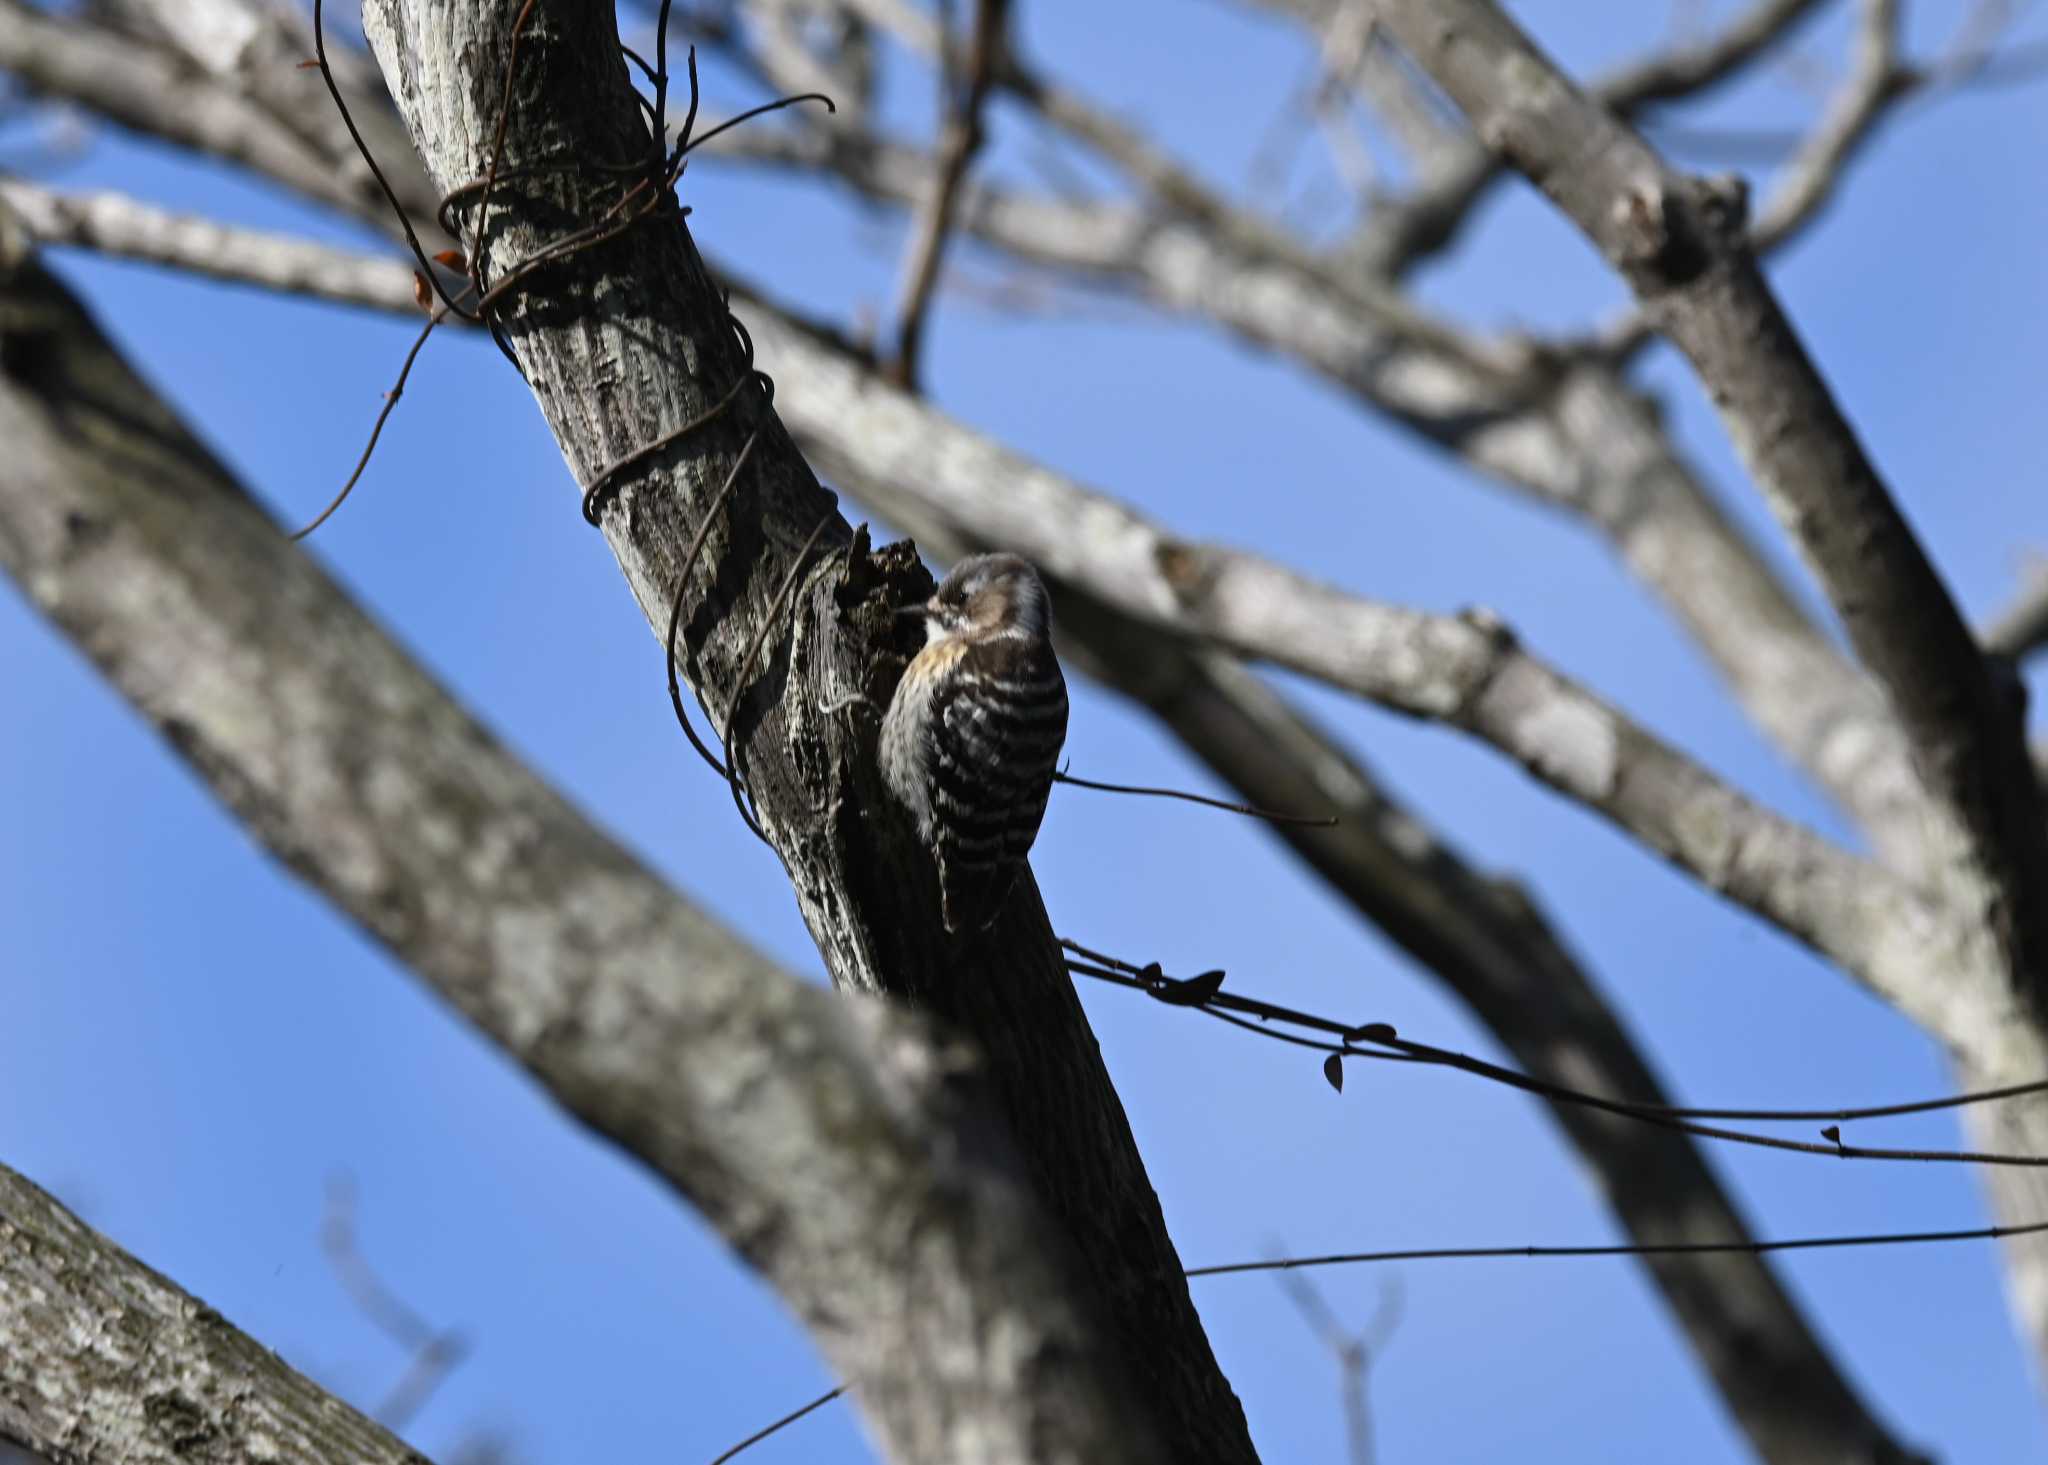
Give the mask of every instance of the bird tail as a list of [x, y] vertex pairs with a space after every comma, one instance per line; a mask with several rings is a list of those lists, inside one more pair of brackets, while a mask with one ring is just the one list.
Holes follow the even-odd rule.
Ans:
[[1016, 883], [1019, 867], [1018, 862], [1006, 861], [996, 864], [964, 864], [957, 861], [942, 861], [939, 873], [943, 923], [949, 933], [977, 932], [992, 924], [1001, 911]]

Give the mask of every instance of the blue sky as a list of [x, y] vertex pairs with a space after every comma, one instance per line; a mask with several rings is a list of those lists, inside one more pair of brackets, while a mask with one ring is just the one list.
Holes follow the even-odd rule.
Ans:
[[[364, 1252], [421, 1313], [465, 1332], [475, 1349], [411, 1430], [429, 1455], [489, 1428], [530, 1461], [704, 1459], [832, 1382], [777, 1303], [675, 1197], [577, 1127], [398, 967], [264, 857], [155, 738], [11, 590], [0, 594], [0, 672], [15, 715], [0, 720], [0, 921], [10, 957], [0, 1041], [0, 1157], [355, 1403], [373, 1406], [405, 1361], [350, 1304], [317, 1247], [328, 1178], [356, 1178]], [[942, 305], [926, 361], [933, 396], [961, 418], [1192, 533], [1262, 550], [1366, 595], [1439, 609], [1487, 603], [1538, 649], [1749, 790], [1831, 831], [1841, 826], [1730, 706], [1699, 657], [1577, 526], [1511, 499], [1370, 419], [1300, 370], [1193, 323], [1115, 313], [1015, 320], [958, 297]], [[784, 881], [672, 727], [659, 656], [522, 385], [487, 343], [442, 338], [426, 354], [357, 497], [311, 550], [529, 760], [684, 888], [800, 971], [820, 971]], [[2041, 274], [2048, 86], [1978, 93], [1907, 111], [1856, 171], [1837, 209], [1771, 271], [1804, 334], [1967, 610], [1999, 605], [2048, 538], [2037, 432], [2048, 305]], [[1450, 1074], [1355, 1067], [1340, 1098], [1306, 1056], [1100, 988], [1086, 1001], [1184, 1259], [1193, 1266], [1284, 1251], [1608, 1241], [1615, 1231], [1559, 1133], [1530, 1102]], [[1945, 1089], [1933, 1045], [1846, 981], [1458, 737], [1301, 685], [1293, 689], [1481, 864], [1528, 878], [1687, 1102], [1813, 1106], [1884, 1102]], [[1745, 1451], [1639, 1269], [1626, 1260], [1405, 1265], [1403, 1319], [1372, 1379], [1381, 1459], [1726, 1462]], [[1060, 790], [1034, 862], [1057, 926], [1083, 940], [1183, 967], [1226, 966], [1240, 988], [1498, 1057], [1460, 1008], [1248, 824], [1194, 810]], [[347, 471], [414, 327], [66, 254], [57, 267], [283, 521], [307, 518]], [[1958, 1463], [2039, 1457], [2043, 1402], [2014, 1342], [1991, 1249], [1974, 1246], [1806, 1256], [1778, 1263], [1857, 1383], [1902, 1436]], [[1029, 52], [1235, 187], [1307, 61], [1297, 33], [1209, 0], [1100, 5], [1025, 5]], [[902, 227], [833, 191], [703, 167], [689, 177], [699, 241], [787, 298], [842, 317], [887, 304]], [[1336, 1366], [1266, 1277], [1198, 1281], [1195, 1296], [1269, 1463], [1342, 1459]], [[1984, 1224], [1981, 1194], [1965, 1172], [1719, 1151], [1713, 1160], [1766, 1236]], [[1502, 192], [1472, 249], [1423, 278], [1429, 300], [1489, 326], [1581, 324], [1619, 305], [1622, 288], [1539, 200]], [[363, 236], [212, 168], [109, 134], [57, 181], [358, 243]], [[1204, 776], [1139, 714], [1081, 687], [1069, 742], [1076, 773], [1205, 788]], [[1547, 0], [1519, 13], [1580, 71], [1664, 35], [1665, 6]], [[1759, 533], [1775, 533], [1683, 367], [1661, 352], [1646, 362], [1681, 439]], [[749, 1455], [750, 1465], [869, 1460], [851, 1410], [835, 1405]], [[1782, 70], [1713, 104], [1714, 122], [1770, 126], [1808, 116], [1815, 98]], [[1388, 1275], [1355, 1269], [1317, 1278], [1341, 1318], [1362, 1327]], [[1022, 178], [1030, 129], [999, 112], [994, 166]], [[1886, 1131], [1898, 1143], [1955, 1144], [1954, 1121], [1936, 1116]], [[921, 126], [930, 98], [906, 73], [885, 111]], [[1827, 25], [1804, 49], [1833, 63], [1842, 27]]]

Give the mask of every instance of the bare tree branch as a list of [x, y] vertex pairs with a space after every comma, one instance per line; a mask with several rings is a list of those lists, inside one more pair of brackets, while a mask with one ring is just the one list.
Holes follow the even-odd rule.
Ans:
[[[1449, 147], [1418, 158], [1424, 180], [1406, 197], [1384, 201], [1368, 218], [1345, 252], [1348, 260], [1375, 275], [1393, 278], [1455, 243], [1486, 193], [1499, 181], [1504, 171], [1499, 156], [1468, 135]], [[1755, 0], [1723, 27], [1695, 41], [1661, 49], [1626, 64], [1590, 85], [1590, 93], [1619, 116], [1632, 117], [1665, 103], [1702, 95], [1743, 73], [1761, 55], [1776, 48], [1827, 0]], [[1279, 0], [1286, 7], [1314, 11], [1332, 8], [1323, 0], [1311, 0], [1306, 7]], [[1370, 9], [1376, 0], [1362, 0]]]
[[[1246, 339], [1303, 361], [1388, 416], [1488, 473], [1591, 520], [1608, 535], [1631, 569], [1665, 600], [1769, 734], [1857, 817], [1888, 855], [1927, 848], [1930, 811], [1894, 720], [1863, 677], [1845, 662], [1674, 449], [1649, 408], [1609, 367], [1587, 362], [1552, 382], [1498, 348], [1467, 340], [1445, 350], [1446, 328], [1338, 295], [1286, 264], [1242, 258], [1197, 224], [1098, 205], [1055, 204], [989, 190], [969, 190], [961, 218], [968, 229], [1035, 264], [1138, 285], [1159, 305], [1211, 317]], [[875, 197], [907, 204], [920, 166], [917, 151], [838, 130], [741, 135], [732, 155], [833, 172]]]
[[[379, 938], [590, 1126], [640, 1157], [704, 1211], [804, 1317], [894, 1454], [902, 1460], [1148, 1458], [1114, 1354], [1104, 1354], [1072, 1293], [1056, 1239], [966, 1057], [904, 1014], [832, 996], [771, 965], [675, 895], [505, 753], [297, 552], [121, 361], [56, 282], [20, 252], [15, 232], [0, 287], [0, 433], [10, 445], [10, 473], [0, 477], [0, 560], [34, 602], [71, 635], [271, 850]], [[0, 1399], [29, 1384], [21, 1340], [0, 1336]]]
[[948, 97], [937, 147], [937, 167], [928, 194], [917, 210], [903, 269], [896, 312], [896, 347], [889, 367], [893, 379], [914, 391], [921, 381], [920, 365], [925, 325], [962, 186], [985, 137], [983, 112], [1007, 42], [1008, 0], [976, 0], [972, 30], [961, 57], [948, 57], [941, 68], [940, 85]]
[[[991, 930], [953, 938], [940, 926], [932, 856], [883, 784], [875, 752], [877, 716], [916, 634], [894, 612], [929, 593], [929, 580], [906, 546], [872, 555], [813, 477], [748, 374], [752, 363], [670, 193], [645, 193], [649, 216], [508, 299], [495, 318], [627, 580], [658, 636], [682, 606], [680, 669], [722, 730], [795, 889], [798, 905], [837, 985], [906, 997], [963, 1030], [987, 1058], [990, 1089], [1041, 1199], [1081, 1266], [1090, 1298], [1117, 1299], [1099, 1314], [1127, 1388], [1112, 1419], [1081, 1409], [1030, 1453], [1090, 1453], [1087, 1437], [1140, 1455], [1155, 1428], [1172, 1459], [1235, 1465], [1254, 1456], [1240, 1407], [1214, 1361], [1131, 1134], [1029, 878], [1021, 878]], [[590, 165], [502, 175], [488, 219], [463, 218], [469, 257], [487, 279], [504, 280], [524, 260], [635, 199], [648, 185], [597, 165], [630, 166], [657, 148], [620, 60], [610, 12], [543, 0], [528, 11], [515, 66], [507, 66], [519, 18], [507, 7], [455, 7], [373, 0], [364, 15], [372, 47], [437, 189], [450, 190], [486, 174], [502, 134], [512, 164], [561, 159]], [[869, 1417], [885, 1421], [892, 1404], [845, 1366]], [[733, 412], [684, 433], [724, 399]]]
[[[946, 521], [1028, 554], [1048, 572], [1142, 622], [1294, 669], [1412, 715], [1447, 722], [1493, 743], [1546, 783], [1612, 819], [1710, 886], [1830, 955], [1910, 1011], [1927, 1007], [1910, 964], [1927, 956], [1929, 930], [1945, 927], [1910, 889], [1741, 797], [1611, 708], [1517, 648], [1504, 628], [1479, 613], [1447, 617], [1389, 607], [1312, 583], [1267, 560], [1180, 541], [1126, 508], [1009, 453], [920, 403], [859, 377], [772, 316], [757, 316], [753, 334], [790, 389], [780, 399], [800, 435], [829, 467], [867, 481], [896, 479]], [[1895, 900], [1914, 916], [1870, 926], [1873, 914]], [[1886, 935], [1914, 932], [1905, 946], [1887, 952]], [[398, 265], [382, 298], [398, 305]], [[1013, 485], [1000, 497], [984, 491], [995, 480]]]
[[1786, 241], [1814, 219], [1836, 192], [1853, 155], [1873, 134], [1894, 103], [1912, 92], [1912, 77], [1901, 61], [1899, 0], [1862, 0], [1862, 17], [1856, 37], [1852, 70], [1813, 132], [1787, 164], [1771, 194], [1760, 209], [1751, 230], [1752, 248], [1764, 253]]
[[1619, 114], [1629, 115], [1657, 104], [1697, 97], [1745, 72], [1756, 59], [1778, 46], [1807, 19], [1823, 7], [1827, 0], [1751, 0], [1750, 5], [1717, 29], [1692, 40], [1682, 40], [1621, 67], [1599, 79], [1591, 88], [1600, 101]]
[[1987, 650], [2017, 660], [2028, 657], [2048, 645], [2048, 568], [2035, 565], [2026, 578], [2027, 582], [2021, 592], [1983, 631], [1982, 638]]
[[[1395, 608], [1311, 582], [1260, 557], [1182, 542], [1119, 503], [1074, 484], [835, 362], [801, 351], [791, 330], [756, 316], [753, 333], [787, 387], [788, 418], [826, 469], [903, 483], [946, 520], [1026, 554], [1045, 570], [1143, 623], [1305, 673], [1399, 711], [1456, 726], [1507, 752], [1540, 780], [1616, 822], [1704, 883], [1815, 946], [1910, 1010], [1927, 1011], [1927, 963], [1954, 964], [1944, 922], [1912, 888], [1751, 803], [1603, 702], [1516, 647], [1506, 629], [1482, 613], [1444, 616]], [[1009, 485], [1000, 497], [985, 492], [992, 481]]]
[[433, 1327], [376, 1273], [359, 1246], [356, 1229], [356, 1191], [352, 1179], [339, 1175], [331, 1180], [319, 1241], [332, 1269], [361, 1314], [407, 1354], [407, 1367], [377, 1409], [376, 1418], [392, 1430], [403, 1429], [431, 1399], [438, 1388], [469, 1353], [469, 1341], [459, 1330]]
[[2009, 950], [2018, 985], [2039, 1010], [2048, 1010], [2048, 913], [2033, 896], [2048, 883], [2048, 837], [2014, 698], [1991, 675], [1957, 609], [1760, 274], [1742, 231], [1740, 199], [1676, 174], [1607, 111], [1581, 93], [1488, 0], [1382, 0], [1382, 15], [1397, 38], [1472, 117], [1475, 127], [1599, 245], [1698, 371], [1746, 464], [1818, 574], [1862, 659], [1885, 687], [1933, 786], [1970, 831], [1987, 881], [1988, 918]]
[[[1417, 344], [1427, 345], [1491, 379], [1511, 375], [1519, 368], [1511, 353], [1494, 352], [1367, 274], [1317, 254], [1280, 227], [1233, 203], [1130, 124], [1008, 52], [1000, 60], [996, 78], [1008, 96], [1127, 175], [1145, 202], [1136, 207], [1012, 200], [1043, 225], [1044, 238], [1080, 231], [1083, 237], [1149, 233], [1172, 219], [1192, 224], [1242, 262], [1274, 266], [1343, 301], [1349, 309]], [[935, 61], [941, 56], [939, 30], [926, 15], [900, 0], [838, 0], [844, 8]], [[854, 137], [850, 146], [868, 162], [895, 172], [904, 167], [903, 151], [873, 137]], [[733, 141], [734, 149], [773, 157], [780, 151], [814, 145], [797, 138], [763, 133]], [[844, 128], [822, 128], [826, 146], [837, 149]], [[1139, 246], [1135, 238], [1121, 247], [1126, 255]], [[1102, 246], [1093, 240], [1080, 246], [1083, 253]]]
[[[1744, 233], [1740, 196], [1675, 173], [1621, 123], [1578, 91], [1498, 9], [1482, 0], [1381, 0], [1382, 16], [1398, 39], [1469, 114], [1478, 132], [1527, 175], [1601, 248], [1699, 374], [1753, 476], [1817, 573], [1862, 660], [1884, 686], [1934, 792], [1969, 836], [1960, 856], [1930, 872], [1950, 905], [1983, 931], [1991, 946], [1980, 961], [1929, 966], [1916, 981], [1968, 992], [1969, 1018], [1938, 1011], [1931, 1025], [1956, 1047], [1972, 1084], [2007, 1071], [2015, 1053], [2038, 1059], [2048, 1030], [2048, 909], [2038, 897], [2048, 878], [2048, 836], [2015, 688], [1993, 671], [1758, 270]], [[2048, 1249], [2031, 1239], [2012, 1247], [2018, 1308], [2041, 1347], [2048, 1347]], [[1971, 1121], [2004, 1144], [2048, 1131], [2043, 1105], [2018, 1104], [2009, 1113]], [[2002, 1174], [1990, 1180], [1996, 1205], [2009, 1220], [2038, 1207], [2048, 1187]]]
[[19, 1442], [54, 1465], [116, 1460], [135, 1465], [189, 1465], [194, 1459], [281, 1462], [351, 1461], [369, 1465], [428, 1465], [425, 1459], [380, 1425], [323, 1390], [201, 1302], [100, 1235], [23, 1177], [0, 1164], [0, 1436]]
[[[1466, 1002], [1528, 1073], [1614, 1097], [1666, 1093], [1647, 1057], [1530, 896], [1516, 883], [1476, 871], [1339, 744], [1248, 670], [1215, 656], [1176, 656], [1131, 625], [1109, 625], [1069, 599], [1061, 602], [1062, 621], [1084, 646], [1083, 666], [1106, 660], [1109, 679], [1152, 710], [1243, 798], [1297, 808], [1318, 800], [1340, 814], [1333, 829], [1284, 828], [1273, 831], [1335, 890]], [[1710, 1258], [1653, 1256], [1644, 1262], [1734, 1416], [1764, 1460], [1799, 1462], [1837, 1458], [1911, 1460], [1846, 1379], [1771, 1270], [1753, 1255], [1735, 1251]], [[1598, 1177], [1603, 1196], [1636, 1241], [1653, 1246], [1676, 1240], [1747, 1239], [1754, 1234], [1693, 1143], [1679, 1134], [1620, 1122], [1584, 1108], [1554, 1103], [1549, 1110]]]
[[[1918, 89], [1917, 74], [1901, 62], [1900, 18], [1897, 0], [1862, 0], [1863, 17], [1856, 33], [1853, 67], [1810, 135], [1797, 145], [1749, 230], [1752, 247], [1760, 254], [1776, 249], [1805, 230], [1838, 192], [1850, 164], [1894, 109]], [[1596, 348], [1609, 358], [1623, 359], [1647, 344], [1657, 330], [1650, 311], [1640, 305], [1615, 324], [1600, 329]]]
[[1362, 1331], [1344, 1330], [1320, 1290], [1307, 1278], [1288, 1270], [1275, 1273], [1276, 1281], [1296, 1307], [1307, 1327], [1331, 1354], [1340, 1371], [1340, 1389], [1351, 1465], [1372, 1465], [1375, 1458], [1369, 1397], [1369, 1373], [1400, 1322], [1403, 1296], [1398, 1275], [1384, 1283], [1373, 1318]]
[[394, 258], [379, 258], [285, 235], [223, 225], [207, 217], [169, 212], [115, 192], [65, 193], [23, 180], [0, 178], [0, 201], [38, 243], [48, 246], [76, 246], [113, 256], [159, 264], [201, 276], [339, 303], [420, 316], [410, 264]]
[[[1890, 718], [1859, 676], [1847, 667], [1671, 449], [1650, 413], [1617, 380], [1596, 366], [1579, 370], [1555, 402], [1522, 403], [1511, 363], [1467, 342], [1440, 353], [1442, 329], [1375, 305], [1361, 320], [1356, 299], [1333, 300], [1321, 285], [1274, 265], [1250, 266], [1185, 224], [1147, 225], [1136, 212], [1028, 203], [968, 188], [963, 221], [994, 241], [1041, 262], [1141, 279], [1166, 305], [1209, 313], [1250, 338], [1298, 356], [1405, 423], [1469, 458], [1476, 466], [1589, 516], [1612, 536], [1633, 570], [1666, 597], [1771, 735], [1853, 811], [1888, 855], [1918, 852], [1929, 846], [1929, 813]], [[926, 165], [914, 154], [842, 132], [733, 132], [719, 140], [744, 152], [799, 145], [806, 165], [832, 165], [855, 181], [905, 203], [917, 197]], [[433, 198], [432, 185], [397, 158], [385, 158], [388, 173], [405, 199]]]
[[323, 163], [319, 153], [277, 123], [268, 111], [142, 41], [44, 13], [19, 0], [0, 0], [0, 66], [35, 92], [66, 97], [89, 106], [123, 125], [247, 166], [334, 207], [351, 208], [360, 201], [360, 190]]
[[[1046, 263], [1134, 274], [1171, 305], [1207, 312], [1252, 338], [1300, 357], [1412, 427], [1465, 455], [1477, 466], [1590, 517], [1613, 537], [1630, 566], [1670, 602], [1768, 732], [1855, 814], [1889, 857], [1914, 854], [1945, 841], [1929, 838], [1930, 814], [1889, 716], [1860, 677], [1847, 667], [1672, 450], [1650, 412], [1600, 368], [1581, 369], [1555, 402], [1520, 403], [1505, 359], [1472, 371], [1473, 346], [1444, 355], [1411, 346], [1415, 322], [1397, 322], [1401, 335], [1389, 335], [1370, 313], [1362, 322], [1313, 283], [1269, 265], [1255, 268], [1216, 252], [1201, 232], [1182, 225], [1143, 226], [1137, 216], [1003, 201], [997, 194], [985, 210], [969, 188], [964, 221], [994, 241]], [[914, 153], [850, 136], [806, 131], [803, 157], [905, 202], [917, 197], [923, 164]], [[433, 195], [423, 178], [411, 183], [397, 159], [385, 160], [402, 196]], [[735, 132], [719, 140], [749, 151], [766, 132]]]
[[[331, 103], [319, 73], [302, 64], [314, 54], [304, 6], [284, 0], [95, 0], [90, 13], [122, 23], [133, 37], [156, 43], [144, 48], [130, 43], [130, 53], [166, 49], [260, 110], [280, 130], [294, 136], [326, 159], [360, 204], [376, 207], [382, 195], [365, 161], [355, 150], [343, 118]], [[371, 58], [359, 48], [330, 37], [326, 55], [336, 84], [355, 97], [377, 97], [381, 91]], [[402, 154], [406, 140], [387, 104], [357, 109], [356, 121], [377, 155]], [[432, 200], [412, 198], [407, 205], [419, 219], [430, 218]]]
[[[1702, 542], [1713, 550], [1718, 517], [1702, 492], [1697, 499], [1704, 512], [1661, 520], [1668, 503], [1685, 504], [1686, 490], [1698, 490], [1640, 404], [1617, 381], [1590, 370], [1574, 376], [1576, 398], [1564, 391], [1529, 402], [1520, 397], [1529, 385], [1512, 359], [1467, 375], [1457, 353], [1438, 359], [1415, 349], [1415, 338], [1380, 334], [1341, 368], [1353, 376], [1383, 377], [1388, 361], [1399, 363], [1389, 379], [1412, 386], [1421, 401], [1434, 393], [1434, 430], [1465, 452], [1474, 441], [1544, 483], [1556, 499], [1595, 516], [1650, 579], [1668, 574], [1673, 595], [1692, 621], [1717, 625], [1746, 700], [1770, 702], [1783, 689], [1772, 730], [1806, 762], [1832, 769], [1823, 779], [1851, 790], [1845, 801], [1876, 828], [1881, 848], [1887, 845], [1886, 824], [1868, 817], [1869, 808], [1894, 809], [1901, 844], [1919, 842], [1918, 789], [1897, 753], [1898, 739], [1887, 715], [1853, 671], [1841, 664], [1757, 559], [1753, 571], [1767, 591], [1779, 590], [1788, 610], [1768, 642], [1743, 636], [1743, 626], [1755, 623], [1756, 611], [1739, 605], [1729, 614], [1710, 614], [1712, 597], [1683, 587], [1728, 584], [1729, 576], [1701, 569], [1716, 560], [1690, 561]], [[1344, 357], [1344, 341], [1360, 342], [1357, 306], [1338, 304], [1355, 291], [1326, 291], [1331, 328], [1324, 340], [1333, 363]], [[1067, 219], [1087, 219], [1096, 230], [1120, 228], [1119, 218], [1136, 218], [1150, 238], [1158, 221], [1092, 206], [1068, 210]], [[1983, 961], [1952, 946], [1944, 936], [1927, 947], [1931, 960], [1948, 959], [1982, 971]], [[1602, 468], [1603, 452], [1617, 442], [1633, 443], [1627, 472]], [[1750, 548], [1729, 529], [1726, 542], [1738, 585]], [[41, 233], [69, 227], [81, 240], [92, 228], [61, 216]], [[1060, 217], [1033, 200], [1013, 201], [1044, 221]], [[1183, 248], [1191, 234], [1175, 223], [1161, 236]], [[288, 275], [276, 259], [256, 258], [251, 267]], [[1269, 289], [1248, 310], [1271, 312], [1274, 292]], [[111, 239], [122, 232], [119, 217], [100, 236]], [[1859, 736], [1858, 719], [1866, 718], [1875, 738]], [[1626, 424], [1632, 413], [1643, 419], [1633, 438]], [[1125, 615], [1110, 618], [1132, 634], [1138, 634]], [[1313, 299], [1313, 288], [1303, 284], [1296, 304]], [[1478, 401], [1483, 410], [1461, 414], [1455, 408]], [[1386, 318], [1365, 312], [1369, 332]], [[1225, 234], [1219, 227], [1208, 230], [1210, 248]], [[1568, 400], [1579, 403], [1576, 418], [1562, 407]], [[1932, 1013], [1942, 1000], [1929, 996], [1924, 1005]], [[1758, 601], [1746, 586], [1736, 600]], [[1666, 487], [1666, 474], [1681, 481], [1677, 490]], [[1170, 250], [1146, 256], [1170, 261]], [[1855, 709], [1847, 720], [1835, 716], [1844, 708]], [[1276, 297], [1287, 302], [1291, 283]], [[1220, 670], [1228, 661], [1209, 657]], [[1299, 342], [1276, 342], [1297, 350]]]
[[[1219, 656], [1199, 654], [1055, 580], [1068, 656], [1147, 706], [1247, 799], [1272, 807], [1335, 807], [1341, 818], [1335, 830], [1283, 832], [1311, 867], [1475, 1008], [1528, 1071], [1555, 1082], [1593, 1083], [1595, 1092], [1635, 1102], [1664, 1104], [1663, 1090], [1618, 1020], [1525, 897], [1468, 869], [1338, 744], [1257, 679]], [[1878, 1459], [1899, 1458], [1763, 1263], [1738, 1250], [1716, 1258], [1660, 1257], [1649, 1263], [1677, 1315], [1766, 1459], [1792, 1461], [1824, 1457], [1846, 1440]], [[1745, 1225], [1687, 1138], [1619, 1123], [1585, 1110], [1559, 1105], [1553, 1110], [1602, 1180], [1623, 1222], [1640, 1242], [1746, 1237]], [[991, 545], [939, 516], [900, 462], [884, 473], [844, 464], [840, 477], [846, 486], [949, 559]], [[118, 198], [104, 207], [76, 207], [23, 184], [0, 184], [0, 195], [32, 219], [56, 214], [90, 221], [97, 231], [67, 240], [178, 265], [177, 254], [156, 250], [150, 211]], [[335, 268], [320, 273], [366, 287], [343, 298], [400, 312], [416, 312], [409, 271], [397, 260], [370, 267], [336, 251]], [[807, 421], [831, 421], [838, 403], [807, 414], [796, 393], [781, 395], [803, 437]], [[824, 357], [831, 347], [793, 331], [783, 343], [792, 358]], [[236, 241], [235, 256], [260, 262], [260, 242]], [[1532, 980], [1547, 994], [1540, 1004], [1527, 1000]], [[983, 486], [996, 499], [1008, 492], [999, 482]]]

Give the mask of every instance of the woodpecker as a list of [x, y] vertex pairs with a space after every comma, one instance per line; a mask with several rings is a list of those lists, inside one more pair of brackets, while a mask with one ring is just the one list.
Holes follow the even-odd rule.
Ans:
[[954, 566], [925, 605], [906, 612], [924, 617], [927, 640], [901, 677], [885, 715], [881, 740], [881, 767], [888, 786], [909, 811], [937, 859], [944, 925], [949, 932], [982, 929], [994, 920], [1013, 886], [1041, 823], [1066, 729], [1069, 701], [1051, 642], [1049, 599], [1035, 568], [1015, 554], [997, 553], [971, 557]]

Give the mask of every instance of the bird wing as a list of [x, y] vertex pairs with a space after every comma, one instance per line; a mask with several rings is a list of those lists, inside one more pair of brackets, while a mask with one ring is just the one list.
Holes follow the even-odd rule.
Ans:
[[1051, 649], [1037, 639], [999, 638], [971, 648], [937, 694], [932, 716], [931, 779], [942, 890], [947, 898], [948, 926], [954, 926], [956, 898], [969, 925], [992, 916], [1032, 845], [1041, 822], [1066, 730], [1069, 709], [1064, 682]]

